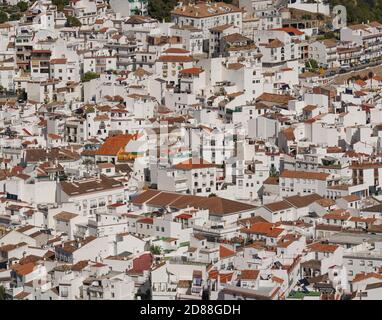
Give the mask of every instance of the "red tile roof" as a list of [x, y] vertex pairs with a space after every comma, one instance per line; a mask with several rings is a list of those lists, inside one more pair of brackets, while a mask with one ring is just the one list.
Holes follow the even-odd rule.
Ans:
[[225, 274], [220, 273], [219, 275], [220, 279], [220, 283], [226, 283], [232, 280], [233, 274], [234, 273], [223, 273]]
[[268, 237], [277, 238], [284, 230], [285, 229], [274, 227], [276, 226], [272, 223], [264, 222], [259, 222], [251, 225], [250, 228], [244, 228], [240, 230], [245, 233], [246, 233], [263, 235]]
[[284, 280], [276, 276], [272, 276], [271, 280], [277, 282], [277, 283], [281, 284], [285, 281]]
[[168, 53], [176, 54], [179, 53], [179, 54], [184, 53], [184, 54], [186, 53], [190, 53], [190, 51], [180, 48], [169, 48], [163, 52], [167, 54]]
[[320, 243], [316, 242], [318, 243], [314, 243], [308, 246], [311, 250], [311, 251], [318, 252], [327, 252], [332, 253], [336, 251], [338, 247], [337, 245], [333, 245], [329, 244]]
[[371, 272], [372, 273], [360, 273], [356, 274], [352, 282], [357, 282], [362, 281], [367, 279], [372, 278], [382, 279], [382, 275], [380, 274], [375, 273]]
[[149, 206], [162, 207], [169, 206], [176, 209], [183, 209], [189, 207], [208, 209], [211, 215], [215, 215], [222, 216], [242, 211], [252, 210], [257, 207], [241, 202], [218, 197], [207, 197], [188, 195], [177, 193], [162, 192], [157, 190], [148, 190], [143, 192], [136, 197], [132, 201], [134, 205], [141, 205], [146, 202]]
[[350, 214], [345, 211], [347, 210], [341, 209], [336, 209], [338, 210], [333, 210], [324, 215], [323, 216], [324, 219], [331, 219], [345, 221], [349, 219], [350, 215]]
[[67, 63], [67, 59], [65, 58], [56, 58], [58, 59], [54, 59], [50, 60], [50, 63], [53, 64], [65, 64]]
[[19, 265], [20, 264], [12, 266], [12, 268], [18, 275], [23, 276], [24, 276], [32, 272], [33, 272], [34, 269], [36, 264], [34, 263], [36, 262], [30, 262], [25, 264]]
[[235, 251], [232, 250], [227, 248], [224, 246], [220, 245], [219, 250], [219, 255], [220, 259], [222, 259], [235, 255]]
[[133, 260], [133, 268], [129, 270], [129, 272], [138, 273], [140, 273], [146, 270], [150, 270], [153, 260], [153, 255], [152, 257], [151, 253], [145, 253]]
[[328, 176], [330, 176], [329, 174], [321, 172], [313, 172], [299, 171], [295, 171], [285, 170], [281, 173], [280, 177], [285, 178], [289, 178], [306, 179], [321, 180], [325, 181]]
[[137, 220], [137, 222], [147, 224], [153, 224], [153, 218], [152, 218], [146, 217], [148, 218], [144, 218]]
[[278, 31], [283, 31], [289, 34], [290, 33], [294, 34], [295, 35], [302, 35], [305, 33], [296, 28], [292, 27], [282, 27], [284, 28], [279, 28], [273, 29], [271, 30]]
[[181, 74], [198, 75], [204, 71], [202, 68], [194, 67], [193, 68], [189, 68], [181, 70], [179, 73]]
[[107, 138], [105, 142], [103, 144], [96, 152], [97, 155], [106, 155], [115, 156], [128, 144], [130, 140], [136, 139], [136, 135], [126, 134], [122, 134], [124, 135], [119, 135]]
[[185, 56], [169, 55], [165, 55], [167, 56], [163, 56], [159, 57], [158, 61], [161, 62], [192, 62], [193, 60], [194, 59], [190, 56]]
[[172, 167], [179, 170], [185, 170], [200, 169], [214, 167], [217, 165], [208, 162], [208, 161], [201, 159], [193, 159], [191, 158], [187, 160], [177, 164]]
[[192, 215], [188, 214], [179, 214], [181, 215], [177, 215], [176, 218], [183, 219], [188, 219], [192, 218]]
[[241, 280], [256, 280], [258, 278], [260, 270], [251, 270], [247, 269], [249, 270], [242, 270], [240, 276]]

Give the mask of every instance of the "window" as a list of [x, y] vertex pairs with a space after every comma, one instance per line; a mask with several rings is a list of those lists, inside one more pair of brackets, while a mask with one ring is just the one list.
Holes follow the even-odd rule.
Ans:
[[348, 260], [348, 265], [353, 265], [353, 260]]
[[68, 297], [68, 288], [66, 287], [61, 287], [60, 290], [60, 296], [63, 297]]

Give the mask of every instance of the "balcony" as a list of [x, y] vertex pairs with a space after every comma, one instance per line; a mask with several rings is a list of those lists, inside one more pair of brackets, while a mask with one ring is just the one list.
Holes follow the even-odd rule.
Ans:
[[179, 182], [183, 182], [188, 180], [187, 176], [182, 174], [177, 174], [174, 178], [175, 183]]
[[208, 233], [215, 236], [221, 237], [225, 234], [233, 232], [237, 232], [240, 228], [239, 226], [235, 225], [223, 226], [219, 225], [215, 224], [217, 225], [210, 225], [198, 226], [194, 226], [194, 229], [200, 232]]
[[177, 285], [167, 285], [166, 283], [166, 288], [162, 289], [163, 288], [156, 288], [154, 285], [152, 288], [152, 292], [156, 295], [160, 294], [159, 295], [163, 294], [164, 295], [168, 295], [170, 293], [171, 295], [175, 295], [177, 291]]
[[188, 187], [186, 183], [177, 183], [175, 186], [176, 192], [184, 192], [188, 190]]
[[202, 287], [195, 287], [193, 286], [191, 290], [191, 293], [196, 295], [200, 295], [202, 291]]
[[177, 297], [178, 300], [201, 300], [202, 298], [201, 296], [197, 295], [182, 294], [178, 294]]
[[99, 293], [103, 294], [104, 288], [100, 286], [90, 286], [89, 288], [88, 286], [88, 290], [87, 288], [89, 294], [95, 292], [95, 293]]

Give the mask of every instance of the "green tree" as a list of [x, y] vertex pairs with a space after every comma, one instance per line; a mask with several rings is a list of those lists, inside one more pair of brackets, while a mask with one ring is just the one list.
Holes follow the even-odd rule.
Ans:
[[6, 294], [5, 295], [5, 290], [4, 286], [0, 285], [0, 300], [5, 300]]
[[131, 10], [131, 13], [134, 15], [141, 15], [141, 10], [139, 8], [135, 8]]
[[82, 75], [81, 80], [83, 82], [87, 82], [100, 77], [100, 75], [98, 73], [92, 72], [89, 71]]
[[18, 99], [19, 100], [26, 101], [28, 97], [27, 94], [27, 93], [23, 88], [21, 92], [19, 92]]
[[275, 167], [271, 167], [270, 171], [269, 172], [269, 176], [272, 177], [278, 177], [279, 175], [279, 174], [276, 169]]
[[65, 6], [69, 5], [69, 0], [52, 0], [52, 4], [57, 6], [57, 10], [59, 11], [63, 11]]
[[85, 113], [94, 113], [95, 112], [95, 108], [92, 106], [90, 106], [86, 108]]
[[21, 12], [24, 12], [28, 10], [28, 3], [24, 1], [21, 1], [17, 3], [17, 6]]
[[8, 21], [8, 16], [4, 11], [0, 10], [0, 23], [4, 23]]
[[83, 162], [84, 166], [85, 165], [87, 172], [89, 172], [89, 168], [91, 168], [91, 167], [94, 163], [93, 164], [93, 160], [89, 159], [85, 159]]
[[[180, 0], [149, 0], [148, 5], [148, 14], [152, 17], [160, 21], [164, 20], [168, 22], [171, 21], [171, 12]], [[231, 0], [219, 0], [229, 4], [231, 4], [235, 1]], [[199, 1], [194, 1], [197, 2]]]
[[155, 255], [159, 255], [161, 254], [161, 250], [159, 246], [152, 245], [150, 248], [150, 252]]
[[329, 31], [331, 32], [325, 32], [325, 33], [318, 36], [317, 39], [317, 40], [332, 39], [337, 39], [339, 38], [337, 34], [335, 32]]
[[17, 21], [21, 19], [22, 15], [19, 13], [12, 13], [9, 18], [9, 21]]
[[317, 70], [319, 68], [318, 63], [317, 61], [313, 59], [310, 59], [306, 61], [305, 66], [308, 70], [313, 71]]
[[331, 7], [338, 5], [342, 5], [346, 7], [347, 11], [347, 22], [351, 24], [358, 23], [366, 22], [367, 20], [372, 21], [376, 20], [381, 22], [382, 18], [382, 0], [361, 0], [363, 1], [357, 0], [352, 1], [334, 0], [329, 1]]
[[166, 21], [170, 21], [171, 19], [171, 12], [176, 5], [178, 1], [179, 0], [149, 0], [148, 7], [148, 12], [150, 16], [161, 21], [164, 19]]
[[67, 20], [66, 25], [68, 27], [81, 27], [82, 25], [79, 19], [73, 16], [67, 16]]

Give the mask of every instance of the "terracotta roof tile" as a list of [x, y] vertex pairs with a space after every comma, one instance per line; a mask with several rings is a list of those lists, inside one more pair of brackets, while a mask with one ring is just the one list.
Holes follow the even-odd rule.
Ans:
[[192, 62], [193, 60], [194, 59], [190, 56], [184, 56], [170, 55], [166, 55], [164, 56], [160, 56], [158, 59], [159, 62], [172, 62], [176, 63], [176, 62], [180, 63], [183, 62]]
[[256, 280], [258, 278], [260, 271], [258, 270], [254, 270], [249, 269], [245, 270], [241, 270], [240, 280]]
[[331, 175], [326, 173], [321, 172], [317, 172], [297, 171], [285, 170], [281, 173], [280, 177], [285, 178], [305, 179], [321, 180], [324, 181]]
[[96, 152], [97, 155], [105, 155], [116, 156], [118, 153], [120, 151], [128, 144], [130, 140], [134, 140], [136, 137], [135, 135], [125, 134], [123, 135], [119, 135], [107, 138], [105, 142], [102, 145]]
[[220, 245], [219, 248], [219, 258], [222, 259], [233, 256], [235, 255], [235, 251], [232, 250], [222, 245]]
[[340, 246], [328, 244], [316, 242], [308, 246], [308, 247], [311, 251], [318, 252], [327, 252], [331, 253], [335, 252], [338, 248]]
[[201, 159], [193, 159], [191, 158], [187, 160], [177, 164], [172, 167], [179, 170], [184, 170], [201, 169], [213, 167], [216, 167], [216, 165], [208, 162], [208, 161]]

